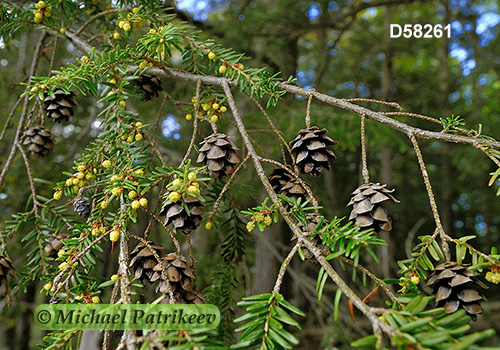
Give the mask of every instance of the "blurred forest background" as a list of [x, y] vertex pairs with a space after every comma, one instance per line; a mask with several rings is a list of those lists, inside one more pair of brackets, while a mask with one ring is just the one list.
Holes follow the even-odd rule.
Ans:
[[[175, 11], [177, 18], [191, 23], [203, 31], [202, 36], [252, 57], [244, 66], [268, 68], [271, 73], [281, 72], [284, 79], [295, 75], [299, 86], [312, 88], [339, 98], [365, 98], [395, 101], [407, 111], [439, 118], [461, 115], [467, 128], [500, 139], [500, 13], [497, 0], [452, 0], [448, 1], [384, 0], [359, 1], [355, 0], [318, 1], [284, 0], [180, 0], [165, 2], [165, 11]], [[476, 235], [475, 246], [487, 253], [500, 236], [500, 202], [496, 196], [499, 182], [488, 188], [489, 174], [497, 169], [485, 155], [472, 147], [422, 140], [421, 145], [446, 232], [453, 237]], [[388, 206], [393, 222], [393, 231], [382, 235], [389, 244], [378, 252], [382, 263], [370, 267], [382, 278], [399, 278], [397, 260], [409, 257], [420, 236], [432, 234], [435, 227], [421, 175], [412, 147], [405, 135], [367, 119], [368, 164], [372, 181], [387, 183], [401, 203]], [[315, 288], [318, 265], [295, 259], [281, 289], [286, 298], [309, 316], [299, 321], [304, 329], [299, 335], [301, 349], [350, 349], [349, 342], [362, 336], [369, 327], [360, 313], [356, 313], [359, 327], [352, 322], [345, 299], [342, 303], [339, 323], [332, 321], [334, 285], [328, 281], [322, 301], [318, 303]], [[332, 171], [309, 183], [317, 195], [325, 217], [347, 216], [350, 193], [361, 183], [360, 166], [359, 117], [313, 101], [311, 109], [313, 124], [326, 128], [339, 145], [334, 149], [337, 156]], [[75, 158], [99, 131], [97, 98], [77, 96], [76, 116], [66, 124], [51, 125], [56, 139], [55, 149], [48, 158], [31, 159], [34, 175], [54, 183], [65, 180], [62, 171], [70, 169]], [[283, 224], [261, 232], [247, 234], [247, 252], [238, 274], [241, 287], [236, 297], [272, 291], [279, 267], [291, 246], [289, 229]], [[4, 129], [10, 111], [22, 92], [39, 32], [31, 31], [0, 43], [0, 130]], [[39, 292], [44, 283], [27, 285], [28, 293], [14, 294], [12, 307], [0, 301], [0, 349], [34, 349], [42, 333], [31, 325], [34, 306], [47, 301]], [[178, 164], [190, 140], [193, 123], [184, 119], [184, 113], [168, 102], [164, 108], [159, 145], [168, 164]], [[0, 191], [0, 226], [14, 213], [24, 211], [30, 192], [22, 158], [18, 156]], [[223, 234], [200, 227], [193, 235], [193, 244], [199, 260], [198, 271], [200, 290], [211, 285], [211, 272], [220, 261], [220, 245]], [[285, 101], [267, 111], [288, 142], [304, 124], [306, 100], [285, 94]], [[279, 159], [280, 151], [272, 135], [263, 130], [257, 107], [245, 100], [240, 102], [245, 121], [258, 148], [270, 158]], [[389, 39], [390, 23], [405, 24], [451, 24], [451, 38], [431, 39]], [[251, 168], [239, 175], [239, 182], [232, 188], [233, 206], [242, 210], [259, 204], [266, 196]], [[471, 326], [476, 330], [492, 327], [499, 331], [500, 296], [494, 288], [490, 288], [484, 314]], [[57, 46], [57, 52], [46, 51], [39, 74], [47, 75], [49, 56], [56, 54], [56, 68], [73, 61], [82, 54], [72, 46], [64, 43]], [[25, 250], [22, 242], [23, 232], [19, 231], [10, 239], [7, 249], [18, 272], [22, 272]], [[167, 79], [162, 87], [168, 94], [188, 103], [193, 95], [193, 86]], [[147, 104], [133, 103], [145, 123], [155, 120], [162, 98]], [[5, 163], [16, 128], [7, 127], [0, 144], [0, 167]], [[441, 126], [425, 120], [394, 117], [421, 128], [439, 131]], [[104, 254], [103, 275], [108, 279], [118, 259], [114, 255]], [[53, 185], [37, 183], [39, 194], [51, 198]], [[363, 287], [359, 279], [349, 285], [362, 296], [369, 293], [370, 287]], [[166, 241], [158, 224], [150, 237], [161, 244]], [[352, 270], [335, 264], [346, 281], [351, 281]], [[233, 126], [227, 123], [221, 128], [234, 135]], [[500, 345], [498, 336], [488, 341], [488, 345]], [[366, 103], [369, 108], [383, 111], [385, 107]], [[145, 221], [136, 226], [138, 234], [144, 229]], [[384, 303], [376, 298], [371, 304]]]

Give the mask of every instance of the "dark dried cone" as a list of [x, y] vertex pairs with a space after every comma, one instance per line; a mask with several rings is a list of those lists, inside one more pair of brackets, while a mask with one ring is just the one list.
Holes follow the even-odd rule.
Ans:
[[444, 307], [447, 313], [453, 313], [462, 307], [474, 321], [477, 319], [477, 314], [481, 314], [483, 310], [480, 304], [482, 300], [486, 301], [485, 297], [477, 291], [477, 287], [489, 288], [476, 278], [473, 271], [467, 270], [467, 265], [459, 265], [455, 262], [443, 263], [437, 266], [429, 277], [426, 286], [433, 286], [433, 292], [436, 296], [436, 303], [437, 307]]
[[158, 264], [153, 268], [154, 272], [151, 278], [151, 282], [159, 281], [156, 291], [165, 294], [168, 298], [169, 294], [166, 281], [168, 280], [172, 289], [173, 295], [175, 299], [175, 303], [186, 304], [199, 304], [204, 303], [204, 297], [195, 289], [196, 283], [196, 277], [193, 272], [192, 266], [185, 257], [176, 253], [171, 253], [163, 257], [161, 264]]
[[[300, 198], [302, 199], [302, 203], [310, 198], [310, 197], [304, 185], [291, 174], [283, 168], [275, 168], [268, 178], [275, 192], [278, 194], [284, 195], [293, 199], [296, 201]], [[290, 205], [288, 203], [284, 203], [285, 207], [289, 208]]]
[[91, 204], [89, 200], [83, 197], [79, 197], [75, 199], [73, 204], [74, 208], [78, 215], [84, 218], [88, 218], [90, 216], [91, 208]]
[[386, 188], [387, 184], [373, 183], [360, 185], [351, 195], [351, 199], [347, 206], [354, 206], [348, 218], [363, 229], [373, 228], [376, 233], [382, 231], [390, 231], [392, 228], [392, 221], [386, 210], [382, 205], [382, 203], [389, 200], [398, 203], [400, 202], [390, 193], [394, 192], [394, 189], [390, 190]]
[[155, 76], [145, 73], [135, 80], [138, 89], [142, 90], [143, 94], [142, 101], [148, 101], [154, 98], [159, 96], [159, 91], [163, 91], [161, 79]]
[[45, 253], [50, 256], [53, 257], [57, 257], [58, 253], [64, 245], [62, 241], [62, 239], [66, 238], [68, 236], [63, 234], [59, 234], [59, 235], [46, 238], [45, 241], [47, 244], [44, 248]]
[[216, 133], [207, 137], [200, 143], [201, 147], [197, 162], [202, 162], [207, 165], [207, 168], [211, 177], [223, 179], [228, 175], [234, 174], [235, 166], [240, 161], [236, 154], [237, 148], [229, 139], [228, 135], [221, 133]]
[[41, 126], [32, 126], [26, 131], [25, 136], [24, 144], [28, 145], [28, 150], [33, 154], [39, 157], [43, 157], [48, 155], [53, 148], [53, 142], [54, 142], [52, 134], [50, 130]]
[[58, 123], [68, 121], [70, 117], [74, 115], [73, 106], [77, 105], [74, 99], [74, 94], [72, 93], [67, 94], [66, 92], [61, 89], [56, 89], [54, 92], [55, 97], [52, 97], [48, 94], [46, 94], [43, 102], [44, 108], [47, 114], [47, 117], [52, 119]]
[[[183, 198], [177, 202], [168, 202], [162, 209], [159, 214], [161, 216], [166, 214], [165, 225], [172, 223], [174, 227], [174, 233], [181, 229], [185, 234], [189, 234], [193, 230], [197, 228], [201, 223], [202, 219], [202, 210], [200, 209], [203, 205], [197, 198], [186, 194]], [[186, 206], [188, 210], [185, 209]]]
[[8, 284], [8, 275], [13, 276], [13, 272], [14, 268], [13, 269], [12, 261], [4, 255], [0, 254], [0, 287]]
[[[299, 222], [297, 226], [306, 236], [310, 236], [315, 230], [321, 219], [321, 215], [315, 214], [310, 214], [306, 216], [307, 226], [305, 226]], [[329, 249], [326, 244], [325, 245], [319, 233], [312, 240], [313, 242], [323, 255], [327, 256], [330, 252]], [[303, 255], [305, 259], [311, 259], [311, 261], [316, 262], [317, 261], [312, 252], [307, 248], [303, 246], [301, 248]], [[322, 227], [328, 225], [328, 221], [324, 219]], [[295, 233], [291, 240], [296, 239]]]
[[335, 154], [329, 147], [337, 144], [337, 142], [327, 136], [326, 137], [327, 129], [320, 129], [316, 126], [314, 126], [309, 128], [300, 130], [297, 137], [290, 142], [291, 150], [296, 158], [296, 164], [302, 173], [309, 174], [316, 177], [321, 175], [325, 169], [329, 170], [331, 169], [330, 160], [336, 158]]
[[154, 255], [154, 251], [160, 259], [164, 256], [162, 250], [163, 248], [159, 245], [151, 241], [148, 241], [149, 247], [141, 241], [130, 254], [131, 260], [129, 266], [134, 272], [136, 277], [144, 284], [146, 281], [151, 283], [151, 278], [154, 272], [153, 268], [158, 264], [158, 262]]

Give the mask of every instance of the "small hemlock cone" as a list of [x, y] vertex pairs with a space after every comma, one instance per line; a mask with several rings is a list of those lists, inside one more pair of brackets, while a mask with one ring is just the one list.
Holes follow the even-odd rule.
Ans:
[[436, 303], [437, 307], [444, 307], [447, 313], [453, 313], [462, 307], [474, 321], [477, 319], [477, 314], [481, 314], [483, 310], [480, 304], [482, 300], [486, 301], [485, 297], [477, 291], [477, 287], [489, 288], [476, 278], [473, 271], [468, 270], [466, 265], [459, 265], [455, 262], [443, 263], [437, 266], [429, 277], [426, 286], [433, 286], [433, 292], [436, 296]]
[[62, 239], [64, 239], [68, 236], [64, 234], [59, 234], [59, 235], [46, 238], [44, 240], [47, 244], [44, 248], [45, 253], [50, 256], [55, 258], [56, 256], [57, 258], [58, 253], [64, 245], [62, 241]]
[[163, 257], [161, 264], [158, 264], [153, 268], [154, 272], [151, 278], [151, 282], [159, 281], [156, 291], [164, 294], [168, 297], [169, 293], [166, 281], [169, 281], [176, 304], [203, 304], [205, 301], [201, 293], [196, 290], [196, 277], [192, 271], [193, 266], [189, 263], [185, 257], [176, 253], [171, 253]]
[[172, 202], [169, 198], [159, 214], [161, 216], [166, 215], [165, 225], [173, 224], [174, 228], [174, 233], [181, 229], [183, 233], [188, 234], [199, 226], [202, 220], [202, 210], [200, 209], [203, 205], [200, 200], [193, 196], [186, 194], [184, 194], [183, 198], [176, 202]]
[[74, 94], [72, 93], [67, 94], [66, 92], [61, 89], [56, 89], [54, 92], [54, 97], [52, 97], [48, 94], [46, 94], [43, 102], [44, 108], [47, 114], [47, 117], [52, 119], [58, 123], [68, 121], [70, 117], [74, 115], [73, 106], [77, 105], [74, 99]]
[[[282, 195], [289, 197], [296, 201], [301, 198], [301, 204], [310, 198], [310, 197], [304, 185], [289, 172], [282, 168], [275, 168], [268, 178], [275, 192]], [[284, 207], [289, 208], [291, 204], [284, 202]]]
[[[322, 216], [318, 214], [310, 214], [306, 216], [307, 226], [305, 226], [299, 222], [297, 226], [304, 234], [304, 235], [309, 237], [314, 231], [315, 233], [316, 228], [319, 223]], [[328, 246], [324, 244], [320, 234], [318, 233], [312, 240], [315, 245], [320, 252], [325, 256], [330, 253]], [[302, 252], [305, 259], [310, 259], [314, 262], [317, 262], [317, 260], [309, 249], [303, 246], [301, 246]], [[329, 224], [327, 220], [323, 220], [322, 228], [323, 227]], [[294, 233], [292, 240], [297, 238]]]
[[78, 215], [84, 218], [88, 218], [90, 216], [91, 210], [91, 204], [89, 200], [83, 197], [79, 197], [75, 199], [73, 204], [74, 208]]
[[13, 273], [14, 269], [12, 263], [12, 261], [4, 255], [0, 254], [0, 287], [8, 284], [8, 275], [13, 276]]
[[373, 228], [376, 233], [382, 231], [390, 231], [392, 228], [392, 221], [386, 210], [382, 205], [382, 203], [389, 200], [398, 203], [400, 202], [390, 194], [395, 191], [386, 189], [387, 184], [373, 183], [360, 185], [351, 195], [351, 199], [347, 206], [354, 206], [348, 218], [363, 229], [368, 229]]
[[211, 177], [222, 179], [229, 175], [233, 174], [235, 170], [235, 165], [240, 161], [236, 154], [237, 148], [229, 139], [228, 135], [221, 133], [215, 133], [205, 138], [200, 144], [200, 151], [197, 162], [206, 164]]
[[24, 144], [28, 145], [28, 150], [33, 154], [39, 157], [43, 157], [48, 155], [53, 148], [53, 144], [54, 142], [52, 134], [50, 130], [41, 126], [32, 126], [26, 131], [25, 136]]
[[329, 147], [337, 144], [337, 142], [327, 136], [326, 137], [327, 129], [320, 129], [316, 126], [314, 126], [309, 128], [300, 130], [297, 137], [290, 142], [291, 150], [296, 158], [296, 164], [302, 173], [311, 175], [317, 177], [321, 175], [325, 169], [329, 170], [331, 169], [330, 160], [336, 158], [335, 154]]
[[145, 73], [135, 80], [137, 88], [143, 91], [143, 96], [142, 101], [149, 101], [158, 96], [160, 91], [163, 91], [161, 79], [157, 77], [150, 74]]
[[151, 241], [148, 241], [149, 247], [144, 243], [140, 242], [130, 254], [130, 258], [131, 258], [129, 266], [134, 272], [135, 275], [144, 285], [145, 281], [152, 283], [151, 278], [154, 273], [153, 267], [159, 264], [157, 260], [154, 255], [154, 251], [160, 259], [165, 255], [161, 252], [163, 248], [159, 245]]

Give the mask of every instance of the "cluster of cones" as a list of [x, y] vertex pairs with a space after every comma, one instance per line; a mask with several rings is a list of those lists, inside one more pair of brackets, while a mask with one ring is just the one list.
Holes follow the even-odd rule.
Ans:
[[[47, 117], [57, 123], [67, 122], [74, 114], [73, 108], [77, 105], [74, 99], [74, 93], [65, 91], [57, 87], [52, 94], [45, 93], [43, 103], [43, 108]], [[28, 150], [34, 155], [41, 157], [47, 156], [53, 148], [54, 140], [51, 130], [43, 126], [37, 125], [28, 127], [24, 135], [24, 144], [28, 146]], [[161, 78], [145, 73], [135, 81], [136, 86], [142, 93], [143, 101], [148, 101], [158, 96], [160, 91], [162, 91]]]
[[135, 275], [143, 284], [148, 283], [152, 284], [157, 282], [156, 292], [162, 292], [168, 299], [171, 291], [174, 298], [174, 303], [179, 304], [201, 304], [205, 302], [204, 298], [200, 292], [196, 290], [196, 283], [197, 281], [192, 264], [182, 255], [175, 253], [164, 255], [162, 251], [162, 247], [152, 241], [148, 241], [147, 244], [140, 242], [130, 254], [131, 258], [129, 267], [132, 269]]

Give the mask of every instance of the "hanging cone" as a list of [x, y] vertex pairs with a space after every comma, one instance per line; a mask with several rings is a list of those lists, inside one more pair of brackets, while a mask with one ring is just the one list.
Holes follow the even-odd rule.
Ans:
[[44, 240], [47, 244], [44, 248], [45, 253], [50, 256], [56, 258], [58, 255], [58, 253], [64, 245], [62, 241], [62, 239], [64, 239], [68, 236], [65, 234], [58, 234], [60, 235], [47, 237]]
[[[300, 198], [302, 203], [311, 198], [310, 197], [306, 189], [302, 183], [294, 177], [289, 172], [282, 168], [275, 168], [269, 177], [269, 180], [275, 192], [282, 195], [289, 197], [296, 201]], [[283, 204], [288, 210], [290, 208], [290, 204], [284, 201]]]
[[143, 73], [139, 78], [135, 80], [137, 88], [143, 91], [143, 101], [149, 101], [158, 96], [160, 91], [163, 91], [161, 79], [148, 73]]
[[171, 253], [163, 257], [161, 264], [158, 264], [153, 268], [154, 272], [151, 278], [151, 282], [160, 281], [155, 291], [165, 294], [168, 298], [169, 294], [166, 280], [169, 281], [175, 299], [175, 303], [180, 304], [199, 304], [204, 303], [204, 298], [195, 288], [197, 280], [193, 272], [193, 266], [189, 263], [185, 257], [176, 253]]
[[337, 142], [326, 136], [327, 129], [320, 129], [316, 126], [314, 126], [309, 128], [300, 130], [297, 137], [293, 140], [290, 143], [292, 154], [296, 157], [295, 161], [301, 172], [305, 174], [310, 174], [316, 177], [321, 175], [325, 169], [330, 170], [331, 169], [330, 160], [336, 158], [334, 153], [329, 147], [337, 144]]
[[146, 281], [152, 284], [151, 278], [154, 272], [153, 268], [159, 264], [157, 260], [154, 255], [153, 251], [157, 254], [160, 259], [164, 256], [163, 251], [162, 253], [163, 248], [159, 245], [151, 241], [148, 241], [149, 247], [145, 243], [139, 242], [138, 244], [130, 254], [130, 261], [129, 268], [131, 268], [135, 275], [141, 282], [143, 285]]
[[90, 216], [91, 210], [91, 204], [87, 198], [83, 197], [79, 197], [75, 199], [73, 204], [74, 208], [78, 215], [84, 218], [88, 218]]
[[0, 287], [5, 285], [6, 286], [8, 282], [8, 275], [13, 276], [14, 274], [13, 275], [14, 268], [11, 260], [4, 255], [0, 253]]
[[185, 234], [189, 234], [193, 230], [197, 228], [201, 223], [202, 219], [202, 212], [200, 208], [204, 205], [196, 197], [185, 194], [182, 199], [176, 202], [172, 202], [168, 200], [162, 209], [159, 214], [161, 216], [166, 215], [165, 224], [168, 225], [172, 223], [174, 227], [174, 233], [181, 229]]
[[475, 321], [477, 318], [476, 314], [481, 314], [483, 310], [480, 304], [482, 300], [486, 301], [485, 297], [477, 291], [477, 287], [485, 288], [489, 288], [476, 278], [473, 271], [467, 270], [467, 265], [459, 265], [455, 262], [443, 263], [437, 266], [429, 277], [426, 286], [432, 286], [434, 295], [436, 296], [436, 303], [437, 307], [444, 307], [447, 313], [452, 313], [461, 308], [465, 309], [468, 315]]
[[76, 104], [74, 100], [73, 93], [68, 94], [61, 89], [56, 89], [54, 92], [54, 97], [52, 97], [46, 93], [43, 103], [48, 118], [52, 119], [58, 123], [68, 121], [70, 117], [74, 115], [73, 108]]
[[[306, 216], [307, 224], [306, 226], [299, 222], [297, 226], [303, 232], [305, 236], [309, 237], [314, 232], [319, 223], [322, 216], [318, 214], [313, 213]], [[316, 235], [312, 240], [318, 250], [325, 256], [330, 253], [328, 246], [324, 244], [320, 234], [316, 234]], [[317, 260], [309, 249], [303, 246], [301, 247], [303, 255], [306, 260], [309, 259], [313, 262], [317, 263]], [[327, 226], [329, 221], [323, 220], [322, 227]], [[297, 238], [294, 233], [292, 240]]]
[[386, 210], [381, 204], [386, 201], [400, 202], [391, 194], [394, 190], [388, 190], [385, 184], [381, 185], [380, 183], [370, 183], [359, 186], [351, 195], [351, 199], [347, 206], [354, 206], [348, 218], [363, 229], [373, 228], [376, 233], [382, 231], [390, 231], [392, 228], [392, 221]]
[[220, 133], [215, 133], [205, 138], [200, 144], [200, 152], [196, 162], [202, 162], [207, 166], [210, 176], [215, 178], [224, 179], [225, 177], [234, 173], [236, 165], [240, 161], [236, 154], [238, 148], [231, 142], [226, 134]]
[[50, 130], [41, 126], [32, 126], [26, 131], [25, 136], [24, 144], [28, 145], [28, 150], [33, 154], [39, 157], [43, 157], [48, 155], [53, 148], [53, 142], [54, 142], [52, 134]]

